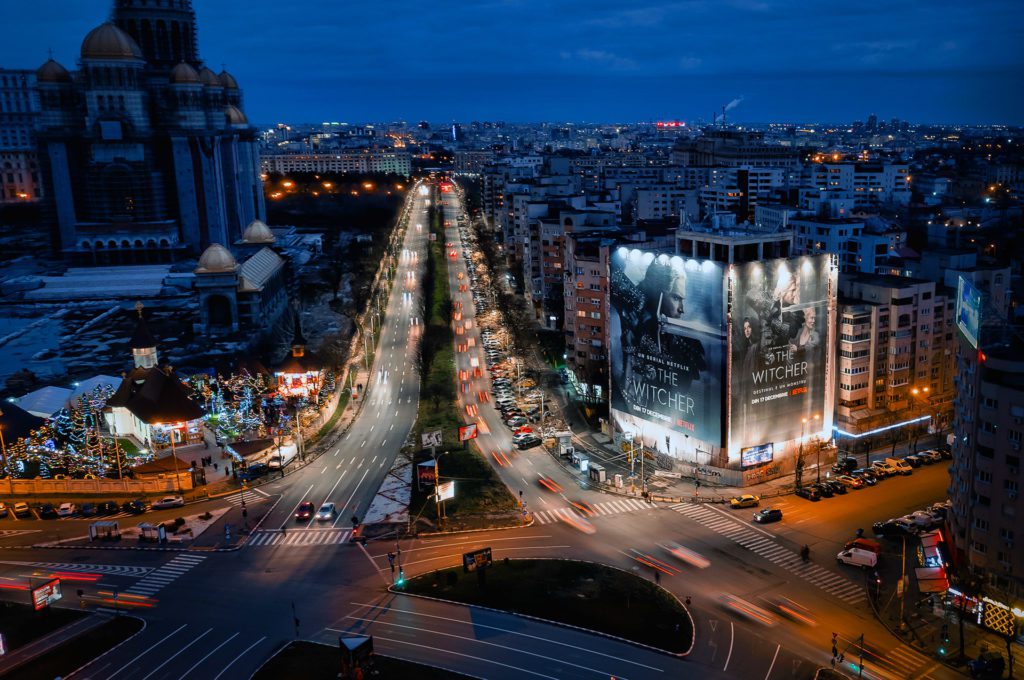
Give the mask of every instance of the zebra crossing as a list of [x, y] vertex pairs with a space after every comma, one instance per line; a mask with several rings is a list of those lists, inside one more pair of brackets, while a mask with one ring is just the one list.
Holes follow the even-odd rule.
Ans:
[[873, 659], [875, 665], [888, 666], [901, 677], [926, 679], [930, 677], [922, 674], [925, 669], [921, 666], [934, 666], [935, 662], [923, 656], [906, 645], [902, 644]]
[[203, 562], [207, 556], [185, 553], [178, 555], [162, 566], [150, 572], [132, 586], [124, 591], [126, 594], [139, 595], [148, 597], [154, 595], [172, 582]]
[[17, 561], [0, 561], [0, 564], [17, 565], [39, 568], [56, 571], [112, 575], [140, 578], [154, 570], [150, 567], [101, 564], [89, 564]]
[[250, 489], [240, 493], [234, 493], [222, 499], [232, 505], [239, 506], [243, 504], [254, 504], [265, 500], [271, 496], [259, 489]]
[[856, 605], [867, 602], [864, 588], [831, 571], [827, 570], [812, 562], [805, 563], [798, 554], [773, 540], [713, 511], [699, 505], [683, 503], [669, 506], [675, 511], [696, 521], [705, 527], [728, 538], [739, 545], [759, 555], [845, 602]]
[[[589, 504], [589, 507], [593, 509], [593, 514], [587, 513], [591, 518], [597, 517], [652, 509], [659, 506], [638, 499], [624, 498], [624, 499], [599, 503]], [[534, 512], [535, 523], [543, 525], [561, 521], [565, 517], [572, 518], [581, 514], [574, 508], [567, 507], [550, 510], [538, 511]]]
[[253, 533], [250, 537], [247, 545], [254, 546], [272, 546], [287, 545], [294, 546], [335, 545], [347, 542], [351, 534], [351, 529], [294, 529], [285, 533], [279, 531], [261, 530]]

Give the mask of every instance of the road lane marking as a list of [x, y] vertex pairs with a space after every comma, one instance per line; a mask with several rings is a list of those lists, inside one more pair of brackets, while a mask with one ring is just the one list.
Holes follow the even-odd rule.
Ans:
[[299, 502], [294, 506], [293, 510], [285, 519], [285, 520], [280, 527], [284, 527], [288, 522], [293, 512], [297, 511], [298, 507], [308, 495], [313, 488], [314, 484], [312, 482], [307, 490], [302, 496]]
[[364, 447], [366, 443], [366, 439], [365, 441], [364, 439], [360, 446], [360, 448]]
[[733, 650], [734, 638], [734, 625], [732, 621], [730, 621], [730, 644], [729, 649], [723, 670], [723, 672], [727, 671], [731, 658]]
[[378, 456], [375, 455], [372, 460], [371, 463], [371, 464], [377, 461]]
[[213, 680], [217, 680], [236, 662], [256, 646], [266, 639], [265, 635], [244, 650], [237, 656], [215, 676]]
[[[362, 482], [366, 477], [369, 471], [369, 467], [363, 474], [360, 480], [355, 487], [346, 502], [344, 507], [348, 507]], [[342, 518], [339, 513], [339, 517], [335, 521], [332, 526], [336, 526], [337, 522]]]
[[[339, 477], [335, 484], [321, 503], [321, 507], [325, 503], [329, 501], [330, 497], [334, 492], [344, 477], [347, 473], [348, 469], [345, 469]], [[315, 514], [307, 524], [306, 528], [312, 526], [315, 520]]]
[[322, 474], [326, 472], [328, 468], [325, 466], [326, 467], [322, 468], [321, 473]]
[[[441, 652], [488, 663], [500, 666], [539, 677], [551, 680], [558, 680], [558, 678], [508, 664], [490, 659], [467, 654], [451, 650], [446, 650], [440, 649], [434, 646], [387, 638], [375, 635], [374, 637], [379, 640], [428, 649], [437, 652]], [[336, 631], [339, 632], [347, 632], [345, 631]]]
[[[474, 628], [485, 628], [518, 636], [532, 639], [555, 645], [566, 647], [584, 652], [589, 655], [595, 655], [604, 657], [643, 668], [660, 672], [665, 671], [662, 669], [625, 658], [597, 651], [588, 647], [583, 647], [540, 636], [477, 622], [401, 609], [397, 607], [350, 602], [352, 605], [376, 609], [382, 609], [407, 614], [457, 623], [470, 626]], [[468, 609], [477, 609], [471, 605], [463, 605]]]
[[180, 649], [174, 654], [166, 659], [165, 661], [155, 668], [148, 674], [141, 679], [146, 680], [153, 675], [159, 670], [168, 664], [172, 660], [189, 648], [208, 634], [213, 630], [212, 627], [207, 629], [204, 633], [195, 638], [189, 643]]
[[764, 680], [768, 680], [771, 675], [773, 669], [775, 664], [781, 648], [781, 643], [777, 647], [776, 651], [770, 666]]
[[240, 632], [236, 632], [219, 645], [205, 655], [195, 664], [183, 673], [179, 679], [180, 680], [186, 676], [210, 656], [222, 647], [240, 634]]
[[139, 659], [147, 654], [180, 631], [188, 626], [188, 624], [182, 624], [181, 626], [154, 644], [132, 659], [126, 664], [108, 676], [108, 680], [116, 675]]
[[[381, 622], [381, 624], [393, 627], [411, 629], [430, 634], [439, 635], [499, 648], [551, 661], [604, 675], [609, 675], [608, 673], [562, 659], [558, 659], [545, 655], [496, 643], [445, 632], [420, 628], [416, 626], [387, 622]], [[373, 623], [377, 619], [367, 619], [349, 615], [344, 617], [365, 623]]]

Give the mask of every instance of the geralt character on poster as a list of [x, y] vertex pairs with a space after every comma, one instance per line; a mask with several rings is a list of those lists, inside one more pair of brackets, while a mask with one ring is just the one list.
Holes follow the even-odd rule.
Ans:
[[612, 408], [629, 415], [624, 425], [659, 445], [667, 439], [655, 428], [644, 428], [643, 420], [705, 441], [716, 442], [720, 440], [722, 353], [722, 268], [712, 263], [702, 266], [694, 261], [690, 264], [681, 258], [621, 249], [613, 255], [611, 267]]

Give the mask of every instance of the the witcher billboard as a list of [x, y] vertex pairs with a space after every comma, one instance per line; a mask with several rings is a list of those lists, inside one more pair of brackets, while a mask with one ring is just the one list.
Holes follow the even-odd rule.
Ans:
[[805, 430], [804, 419], [825, 425], [826, 378], [830, 284], [830, 256], [822, 255], [744, 264], [735, 268], [733, 287], [730, 448], [744, 448], [796, 439], [811, 432]]
[[620, 248], [610, 258], [611, 406], [620, 431], [661, 438], [655, 427], [646, 427], [650, 423], [718, 446], [722, 440], [725, 329], [723, 293], [724, 270], [721, 265], [710, 261], [687, 260], [680, 257]]

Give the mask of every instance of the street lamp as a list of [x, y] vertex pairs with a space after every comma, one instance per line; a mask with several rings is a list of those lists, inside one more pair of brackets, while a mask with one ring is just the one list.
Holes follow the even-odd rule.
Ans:
[[181, 492], [181, 487], [179, 473], [178, 462], [176, 456], [176, 449], [174, 435], [175, 435], [175, 431], [179, 426], [183, 427], [187, 426], [182, 423], [176, 423], [166, 424], [158, 423], [157, 425], [168, 429], [172, 452], [172, 459], [175, 471], [175, 485], [179, 495]]

